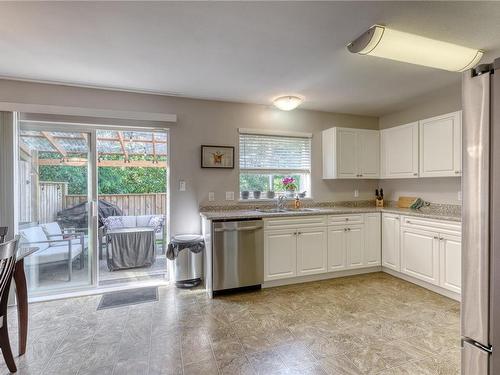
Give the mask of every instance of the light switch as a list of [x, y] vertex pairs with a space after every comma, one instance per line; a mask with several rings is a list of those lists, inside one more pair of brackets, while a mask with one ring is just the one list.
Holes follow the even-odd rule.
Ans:
[[208, 200], [211, 201], [215, 201], [215, 196], [214, 192], [209, 192], [208, 195]]
[[186, 182], [184, 180], [180, 180], [179, 183], [179, 191], [186, 191]]
[[226, 200], [229, 201], [233, 201], [234, 199], [234, 192], [230, 191], [231, 192], [226, 192]]
[[354, 197], [357, 197], [355, 198], [359, 197], [359, 191], [360, 190], [356, 189], [354, 191]]

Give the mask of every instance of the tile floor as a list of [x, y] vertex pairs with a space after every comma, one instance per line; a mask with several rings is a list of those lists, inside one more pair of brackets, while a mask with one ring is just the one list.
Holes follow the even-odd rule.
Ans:
[[[268, 289], [258, 292], [228, 296], [211, 300], [201, 291], [184, 291], [169, 287], [160, 288], [160, 298], [157, 302], [99, 311], [95, 311], [100, 297], [94, 296], [34, 304], [30, 305], [30, 334], [27, 355], [16, 359], [20, 374], [79, 374], [128, 374], [164, 374], [267, 374], [384, 374], [459, 374], [459, 304], [414, 285], [382, 273]], [[11, 340], [17, 354], [17, 331], [14, 310], [10, 310], [9, 320]], [[0, 375], [9, 373], [2, 364]]]

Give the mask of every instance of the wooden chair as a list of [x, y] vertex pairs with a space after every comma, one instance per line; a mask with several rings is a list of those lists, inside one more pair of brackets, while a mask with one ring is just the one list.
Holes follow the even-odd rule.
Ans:
[[8, 231], [8, 227], [0, 227], [0, 243], [3, 243], [5, 241], [5, 237], [6, 237]]
[[19, 236], [16, 236], [13, 240], [6, 242], [0, 244], [0, 348], [7, 366], [11, 373], [17, 371], [10, 345], [7, 323], [7, 315], [8, 297], [11, 283], [16, 263], [16, 253], [19, 240]]

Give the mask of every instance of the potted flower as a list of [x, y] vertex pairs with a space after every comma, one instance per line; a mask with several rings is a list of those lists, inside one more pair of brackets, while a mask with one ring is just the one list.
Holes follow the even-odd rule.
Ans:
[[297, 189], [296, 181], [293, 177], [287, 176], [282, 179], [282, 183], [286, 193], [287, 197], [294, 197], [295, 193], [295, 192]]

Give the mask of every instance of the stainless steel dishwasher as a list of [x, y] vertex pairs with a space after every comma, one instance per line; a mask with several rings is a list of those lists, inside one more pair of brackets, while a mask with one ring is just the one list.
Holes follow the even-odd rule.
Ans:
[[213, 222], [213, 258], [212, 262], [213, 272], [213, 289], [214, 293], [219, 291], [239, 288], [260, 287], [263, 282], [263, 223], [261, 219], [258, 220], [245, 220]]

